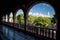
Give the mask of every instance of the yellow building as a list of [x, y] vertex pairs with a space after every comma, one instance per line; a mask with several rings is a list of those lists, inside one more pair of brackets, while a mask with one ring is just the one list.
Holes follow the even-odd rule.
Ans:
[[9, 19], [9, 22], [13, 22], [13, 18], [11, 16]]

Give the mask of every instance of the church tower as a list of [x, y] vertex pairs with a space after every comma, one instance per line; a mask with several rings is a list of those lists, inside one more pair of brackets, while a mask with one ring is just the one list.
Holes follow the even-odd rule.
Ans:
[[50, 17], [50, 12], [48, 10], [48, 17]]

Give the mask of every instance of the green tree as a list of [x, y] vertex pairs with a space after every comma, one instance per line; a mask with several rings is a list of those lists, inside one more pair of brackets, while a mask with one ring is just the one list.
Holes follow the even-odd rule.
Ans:
[[24, 16], [25, 15], [21, 14], [17, 16], [17, 19], [20, 24], [24, 24]]
[[52, 23], [56, 23], [54, 16], [51, 20]]

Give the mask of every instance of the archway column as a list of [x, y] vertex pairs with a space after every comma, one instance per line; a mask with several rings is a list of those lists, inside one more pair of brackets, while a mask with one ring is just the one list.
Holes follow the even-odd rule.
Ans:
[[16, 23], [16, 13], [13, 13], [13, 23]]
[[5, 24], [7, 24], [7, 19], [6, 21], [7, 18], [5, 14]]
[[4, 14], [4, 24], [6, 21], [6, 16]]
[[17, 13], [13, 12], [13, 27], [15, 25], [16, 21], [16, 14]]
[[60, 22], [59, 24], [60, 20], [58, 17], [59, 17], [57, 14], [57, 29], [56, 33], [57, 35], [56, 36], [58, 40], [60, 36]]
[[[7, 23], [9, 26], [9, 16], [10, 14], [8, 12], [7, 17]], [[8, 31], [7, 35], [9, 36], [9, 28]]]
[[4, 16], [3, 14], [2, 21], [4, 24]]
[[26, 10], [24, 13], [24, 20], [25, 24], [24, 29], [26, 32], [26, 28], [28, 23], [28, 14]]
[[56, 39], [59, 39], [60, 40], [60, 13], [59, 15], [60, 12], [59, 11], [55, 11], [58, 13], [55, 15], [56, 19], [56, 25], [57, 23], [56, 32]]

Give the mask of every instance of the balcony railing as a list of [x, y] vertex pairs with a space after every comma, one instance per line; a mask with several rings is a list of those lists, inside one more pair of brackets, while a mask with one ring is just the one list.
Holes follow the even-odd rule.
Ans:
[[[40, 27], [35, 26], [31, 26], [27, 25], [26, 27], [26, 31], [33, 33], [40, 36], [40, 35], [45, 37], [55, 39], [56, 40], [56, 29], [52, 28], [54, 29], [50, 28]], [[24, 25], [21, 25], [17, 23], [4, 23], [10, 25], [10, 26], [14, 26], [16, 28], [24, 30]], [[20, 25], [20, 26], [19, 27], [19, 25]]]

